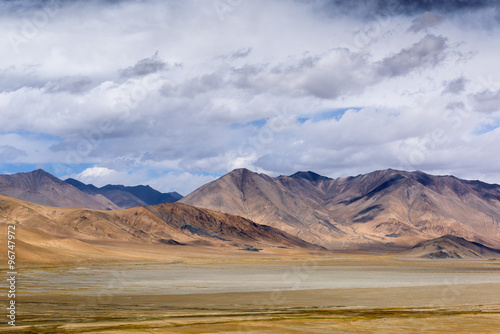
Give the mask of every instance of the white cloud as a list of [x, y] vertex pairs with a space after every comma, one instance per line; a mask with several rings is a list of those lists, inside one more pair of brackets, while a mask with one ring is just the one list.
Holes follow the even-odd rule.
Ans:
[[164, 192], [169, 192], [176, 191], [182, 195], [186, 195], [201, 185], [214, 180], [216, 177], [212, 175], [192, 173], [176, 170], [165, 173], [165, 169], [159, 169], [153, 168], [152, 174], [149, 169], [144, 168], [131, 173], [116, 170], [106, 167], [90, 167], [78, 174], [72, 174], [66, 175], [62, 178], [74, 178], [84, 183], [93, 185], [100, 187], [110, 184], [121, 184], [130, 186], [139, 185], [149, 185], [155, 189]]
[[[7, 154], [11, 163], [59, 164], [67, 175], [74, 175], [93, 183], [154, 184], [166, 191], [174, 187], [183, 193], [231, 168], [247, 167], [276, 174], [292, 173], [299, 169], [314, 170], [332, 176], [390, 167], [448, 170], [454, 175], [486, 175], [490, 181], [498, 175], [492, 169], [495, 130], [500, 74], [496, 64], [500, 47], [499, 27], [493, 10], [454, 2], [416, 3], [411, 9], [400, 2], [382, 12], [382, 2], [369, 2], [359, 5], [344, 1], [234, 2], [221, 19], [211, 1], [117, 1], [65, 2], [14, 51], [8, 39], [1, 40], [0, 69], [0, 147], [9, 147]], [[32, 2], [19, 2], [17, 10], [5, 2], [0, 5], [0, 34], [21, 33], [26, 20], [30, 21], [43, 5], [32, 8]], [[338, 120], [328, 113], [333, 110], [349, 110]], [[474, 150], [474, 160], [467, 155], [468, 150]]]
[[175, 191], [179, 193], [184, 196], [188, 194], [193, 191], [201, 185], [212, 181], [216, 179], [215, 176], [192, 173], [187, 172], [173, 171], [156, 178], [151, 179], [145, 182], [155, 189], [160, 190], [164, 192], [170, 192]]
[[103, 167], [92, 167], [86, 169], [80, 173], [76, 175], [71, 175], [67, 177], [72, 177], [84, 183], [89, 184], [93, 184], [98, 187], [101, 187], [108, 184], [113, 184], [120, 183], [128, 176], [126, 172], [119, 172], [115, 170], [109, 168]]

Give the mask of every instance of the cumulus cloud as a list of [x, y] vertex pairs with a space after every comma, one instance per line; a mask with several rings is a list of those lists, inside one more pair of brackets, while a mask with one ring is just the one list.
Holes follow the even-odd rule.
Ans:
[[446, 43], [447, 39], [441, 36], [427, 35], [421, 40], [410, 47], [402, 50], [398, 53], [381, 61], [378, 73], [382, 76], [394, 77], [407, 74], [413, 70], [425, 66], [435, 66], [441, 62], [444, 58], [447, 47]]
[[25, 87], [35, 88], [43, 86], [44, 83], [42, 79], [40, 79], [37, 73], [37, 65], [24, 65], [20, 66], [12, 65], [7, 67], [0, 70], [0, 92], [12, 92]]
[[[57, 170], [91, 183], [151, 184], [167, 191], [174, 189], [185, 194], [197, 186], [235, 167], [245, 167], [277, 175], [303, 170], [313, 170], [331, 176], [348, 175], [387, 167], [449, 172], [460, 176], [473, 175], [474, 170], [484, 171], [490, 180], [500, 176], [490, 169], [492, 162], [485, 158], [498, 147], [499, 130], [479, 131], [486, 124], [496, 124], [500, 71], [494, 66], [500, 43], [499, 27], [495, 17], [498, 5], [485, 1], [301, 1], [279, 2], [254, 1], [234, 2], [222, 19], [212, 3], [195, 1], [167, 2], [157, 0], [108, 2], [98, 1], [62, 2], [47, 22], [38, 26], [32, 36], [23, 37], [23, 24], [44, 7], [43, 2], [1, 2], [0, 7], [0, 33], [5, 36], [12, 32], [25, 38], [15, 51], [7, 39], [1, 40], [0, 99], [0, 145], [11, 161], [47, 166], [57, 165]], [[0, 169], [15, 171], [16, 165], [0, 165]], [[474, 151], [472, 160], [467, 151]]]
[[246, 47], [248, 48], [240, 48], [237, 50], [228, 54], [222, 56], [219, 58], [226, 59], [235, 59], [244, 58], [248, 56], [252, 52], [252, 48], [250, 47]]
[[444, 83], [444, 89], [443, 93], [458, 94], [459, 94], [465, 91], [465, 86], [467, 82], [466, 78], [462, 76], [456, 79]]
[[156, 169], [152, 174], [145, 169], [141, 169], [132, 174], [125, 171], [119, 171], [106, 167], [93, 167], [85, 169], [82, 173], [65, 175], [64, 178], [74, 178], [86, 184], [91, 184], [100, 187], [110, 184], [122, 184], [131, 186], [138, 185], [149, 185], [155, 189], [164, 192], [171, 192], [175, 191], [183, 195], [186, 195], [194, 190], [202, 184], [215, 180], [216, 177], [212, 175], [192, 173], [189, 172], [176, 170], [165, 173], [163, 169]]
[[89, 90], [94, 87], [91, 77], [80, 76], [76, 76], [72, 77], [67, 76], [62, 78], [48, 82], [44, 87], [48, 92], [53, 93], [67, 92], [73, 94], [78, 94], [83, 93]]
[[372, 84], [373, 79], [372, 74], [364, 54], [354, 54], [344, 49], [337, 49], [330, 52], [326, 55], [315, 62], [302, 63], [304, 67], [308, 68], [307, 73], [305, 73], [302, 86], [308, 93], [320, 98], [335, 98], [345, 94], [349, 94], [359, 92]]
[[151, 57], [140, 60], [133, 66], [120, 70], [120, 75], [127, 78], [132, 77], [136, 77], [145, 76], [150, 74], [155, 73], [164, 69], [167, 68], [167, 64], [158, 56], [158, 51]]
[[14, 161], [18, 158], [20, 157], [24, 157], [28, 156], [27, 152], [21, 150], [9, 145], [4, 145], [0, 146], [0, 160], [13, 162]]
[[470, 97], [473, 102], [474, 106], [474, 110], [484, 113], [492, 113], [500, 110], [500, 90], [494, 92], [487, 90], [485, 90], [474, 94]]
[[199, 174], [179, 171], [173, 171], [154, 178], [144, 182], [151, 186], [164, 192], [170, 192], [175, 191], [185, 196], [186, 195], [198, 188], [201, 184], [205, 184], [212, 181], [216, 179], [216, 176]]
[[416, 33], [431, 27], [434, 27], [438, 25], [444, 21], [444, 17], [431, 12], [427, 12], [419, 16], [412, 21], [412, 25], [407, 30]]
[[91, 167], [93, 168], [88, 168], [86, 169], [77, 176], [82, 179], [96, 178], [107, 177], [117, 172], [113, 170], [105, 167]]

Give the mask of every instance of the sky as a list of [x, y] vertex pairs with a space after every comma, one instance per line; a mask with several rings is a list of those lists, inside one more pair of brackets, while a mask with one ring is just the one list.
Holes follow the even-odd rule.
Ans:
[[360, 174], [387, 168], [425, 171], [500, 184], [500, 65], [500, 5], [495, 1], [368, 0], [364, 1], [278, 0], [141, 0], [41, 1], [15, 0], [0, 2], [0, 173], [25, 172], [41, 168], [63, 179], [70, 177], [99, 186], [107, 184], [147, 184], [161, 191], [177, 191], [184, 195], [238, 167], [275, 176], [310, 170], [334, 178]]

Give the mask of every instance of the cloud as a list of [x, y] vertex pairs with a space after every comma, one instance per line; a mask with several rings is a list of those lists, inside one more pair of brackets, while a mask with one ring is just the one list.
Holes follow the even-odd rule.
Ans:
[[412, 21], [412, 25], [408, 28], [408, 31], [416, 33], [438, 25], [444, 21], [444, 17], [431, 12], [427, 12], [419, 16]]
[[186, 195], [193, 191], [201, 185], [213, 181], [218, 177], [211, 175], [205, 175], [193, 173], [177, 171], [172, 171], [155, 178], [146, 181], [150, 186], [163, 192], [169, 192], [176, 191], [182, 195]]
[[335, 49], [319, 59], [314, 60], [310, 58], [308, 62], [302, 62], [297, 71], [304, 69], [305, 73], [301, 85], [308, 93], [320, 98], [335, 98], [345, 94], [350, 94], [359, 92], [373, 83], [373, 75], [370, 70], [369, 65], [364, 55], [360, 54], [356, 54], [344, 49]]
[[486, 113], [491, 113], [495, 112], [500, 111], [500, 90], [493, 92], [489, 90], [485, 90], [474, 94], [470, 97], [473, 102], [474, 110], [479, 112]]
[[86, 92], [94, 87], [91, 77], [80, 76], [76, 76], [72, 77], [67, 76], [53, 81], [48, 82], [44, 87], [48, 92], [53, 93], [67, 92], [73, 94], [80, 94]]
[[35, 88], [43, 86], [44, 83], [42, 79], [39, 78], [37, 71], [38, 66], [34, 65], [24, 65], [20, 66], [12, 65], [11, 66], [4, 68], [0, 70], [0, 92], [12, 92], [25, 87]]
[[28, 156], [27, 152], [21, 150], [9, 145], [3, 145], [1, 146], [0, 147], [0, 160], [3, 161], [13, 162], [14, 161], [18, 158], [20, 157], [24, 157]]
[[149, 185], [155, 189], [164, 192], [169, 192], [176, 191], [181, 194], [186, 195], [194, 190], [202, 184], [207, 183], [216, 179], [216, 177], [212, 175], [192, 173], [176, 170], [165, 172], [165, 169], [157, 169], [152, 173], [145, 169], [138, 169], [135, 173], [130, 174], [124, 171], [119, 171], [106, 167], [90, 167], [78, 174], [72, 174], [64, 176], [64, 178], [74, 178], [86, 184], [91, 184], [100, 187], [110, 184], [122, 184], [131, 186], [138, 185]]
[[126, 171], [118, 171], [111, 168], [99, 166], [87, 168], [78, 174], [70, 174], [63, 177], [64, 179], [69, 178], [73, 178], [87, 184], [92, 184], [98, 187], [101, 187], [110, 184], [139, 185], [136, 182], [140, 180], [140, 176], [136, 175], [136, 176], [129, 175]]
[[446, 43], [447, 39], [441, 36], [427, 35], [421, 40], [410, 47], [402, 50], [398, 53], [385, 59], [380, 62], [380, 66], [378, 70], [379, 75], [383, 76], [392, 77], [404, 75], [418, 68], [428, 66], [435, 66], [443, 60], [445, 56], [444, 52], [447, 48]]
[[466, 78], [462, 76], [456, 79], [444, 83], [444, 87], [443, 93], [458, 94], [459, 94], [465, 91], [465, 87], [467, 82]]
[[167, 64], [158, 56], [158, 51], [150, 58], [146, 58], [139, 61], [133, 66], [127, 68], [120, 71], [120, 75], [125, 78], [146, 76], [147, 75], [158, 72], [167, 68]]
[[234, 59], [245, 58], [251, 54], [252, 50], [253, 49], [249, 47], [247, 48], [240, 48], [237, 50], [228, 54], [221, 56], [222, 59]]
[[[492, 170], [487, 157], [497, 146], [498, 130], [478, 131], [485, 124], [496, 124], [500, 71], [495, 65], [500, 48], [500, 26], [495, 17], [498, 5], [484, 1], [286, 1], [233, 1], [222, 19], [211, 1], [111, 1], [64, 1], [48, 21], [37, 25], [15, 52], [7, 39], [0, 40], [0, 63], [0, 145], [13, 147], [26, 153], [17, 157], [16, 163], [58, 164], [65, 173], [102, 183], [155, 184], [165, 191], [174, 187], [182, 193], [235, 167], [246, 167], [274, 174], [292, 173], [299, 169], [314, 170], [330, 176], [352, 174], [390, 167], [448, 170], [450, 174], [475, 175], [475, 171], [484, 171], [491, 180], [500, 175]], [[30, 1], [0, 2], [0, 34], [6, 36], [13, 31], [22, 37], [24, 25], [45, 5]]]
[[83, 172], [79, 174], [80, 179], [98, 178], [103, 177], [107, 177], [117, 172], [113, 170], [108, 168], [102, 167], [91, 167], [93, 168], [88, 168], [83, 171]]
[[366, 19], [373, 19], [380, 15], [387, 16], [393, 16], [404, 15], [408, 16], [417, 15], [427, 12], [437, 12], [443, 15], [453, 13], [459, 13], [467, 11], [480, 10], [486, 8], [498, 8], [500, 4], [495, 0], [476, 0], [472, 1], [456, 0], [439, 1], [425, 0], [367, 0], [363, 1], [341, 0], [327, 0], [323, 1], [318, 1], [318, 7], [330, 15], [337, 16], [343, 16], [348, 15], [357, 16], [361, 16]]

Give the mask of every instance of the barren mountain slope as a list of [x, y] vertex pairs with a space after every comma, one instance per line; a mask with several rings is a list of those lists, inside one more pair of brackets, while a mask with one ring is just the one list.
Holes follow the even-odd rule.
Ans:
[[78, 207], [98, 209], [118, 209], [118, 206], [102, 195], [92, 195], [84, 193], [75, 187], [63, 181], [40, 169], [29, 173], [19, 173], [11, 175], [0, 175], [0, 194], [2, 194], [30, 202], [49, 206], [68, 207]]
[[462, 238], [448, 235], [442, 237], [422, 242], [413, 247], [409, 250], [401, 253], [401, 255], [413, 257], [433, 259], [445, 259], [449, 258], [462, 259], [500, 258], [500, 250], [490, 248], [478, 243], [468, 241]]
[[172, 203], [177, 201], [183, 197], [176, 192], [162, 193], [150, 187], [141, 185], [137, 186], [108, 185], [98, 188], [91, 184], [85, 184], [77, 180], [69, 178], [64, 181], [74, 186], [85, 193], [93, 195], [103, 195], [121, 208], [128, 208], [136, 206], [142, 206], [159, 204], [164, 203]]
[[[28, 229], [34, 233], [59, 238], [69, 238], [87, 243], [118, 242], [125, 242], [148, 245], [152, 244], [218, 246], [234, 248], [241, 247], [286, 247], [310, 249], [322, 249], [300, 239], [268, 226], [259, 225], [244, 218], [205, 209], [198, 209], [184, 204], [168, 203], [145, 207], [138, 207], [121, 210], [109, 211], [82, 209], [47, 207], [0, 195], [0, 221], [14, 223], [20, 228]], [[69, 245], [61, 245], [62, 249], [68, 249]], [[41, 245], [32, 244], [35, 248]]]
[[179, 201], [197, 207], [205, 208], [242, 216], [259, 223], [275, 227], [304, 239], [310, 242], [323, 244], [336, 241], [338, 237], [345, 234], [326, 213], [316, 209], [302, 193], [295, 193], [290, 190], [277, 179], [261, 174], [254, 173], [246, 169], [237, 169], [216, 180], [201, 187]]
[[500, 186], [474, 181], [461, 180], [451, 176], [433, 176], [420, 172], [407, 172], [388, 169], [354, 177], [332, 179], [310, 172], [300, 172], [293, 175], [274, 178], [240, 168], [196, 190], [180, 201], [195, 206], [241, 215], [262, 224], [268, 224], [299, 236], [305, 240], [333, 248], [377, 248], [394, 245], [409, 246], [418, 242], [450, 234], [462, 237], [494, 247], [500, 246]]

